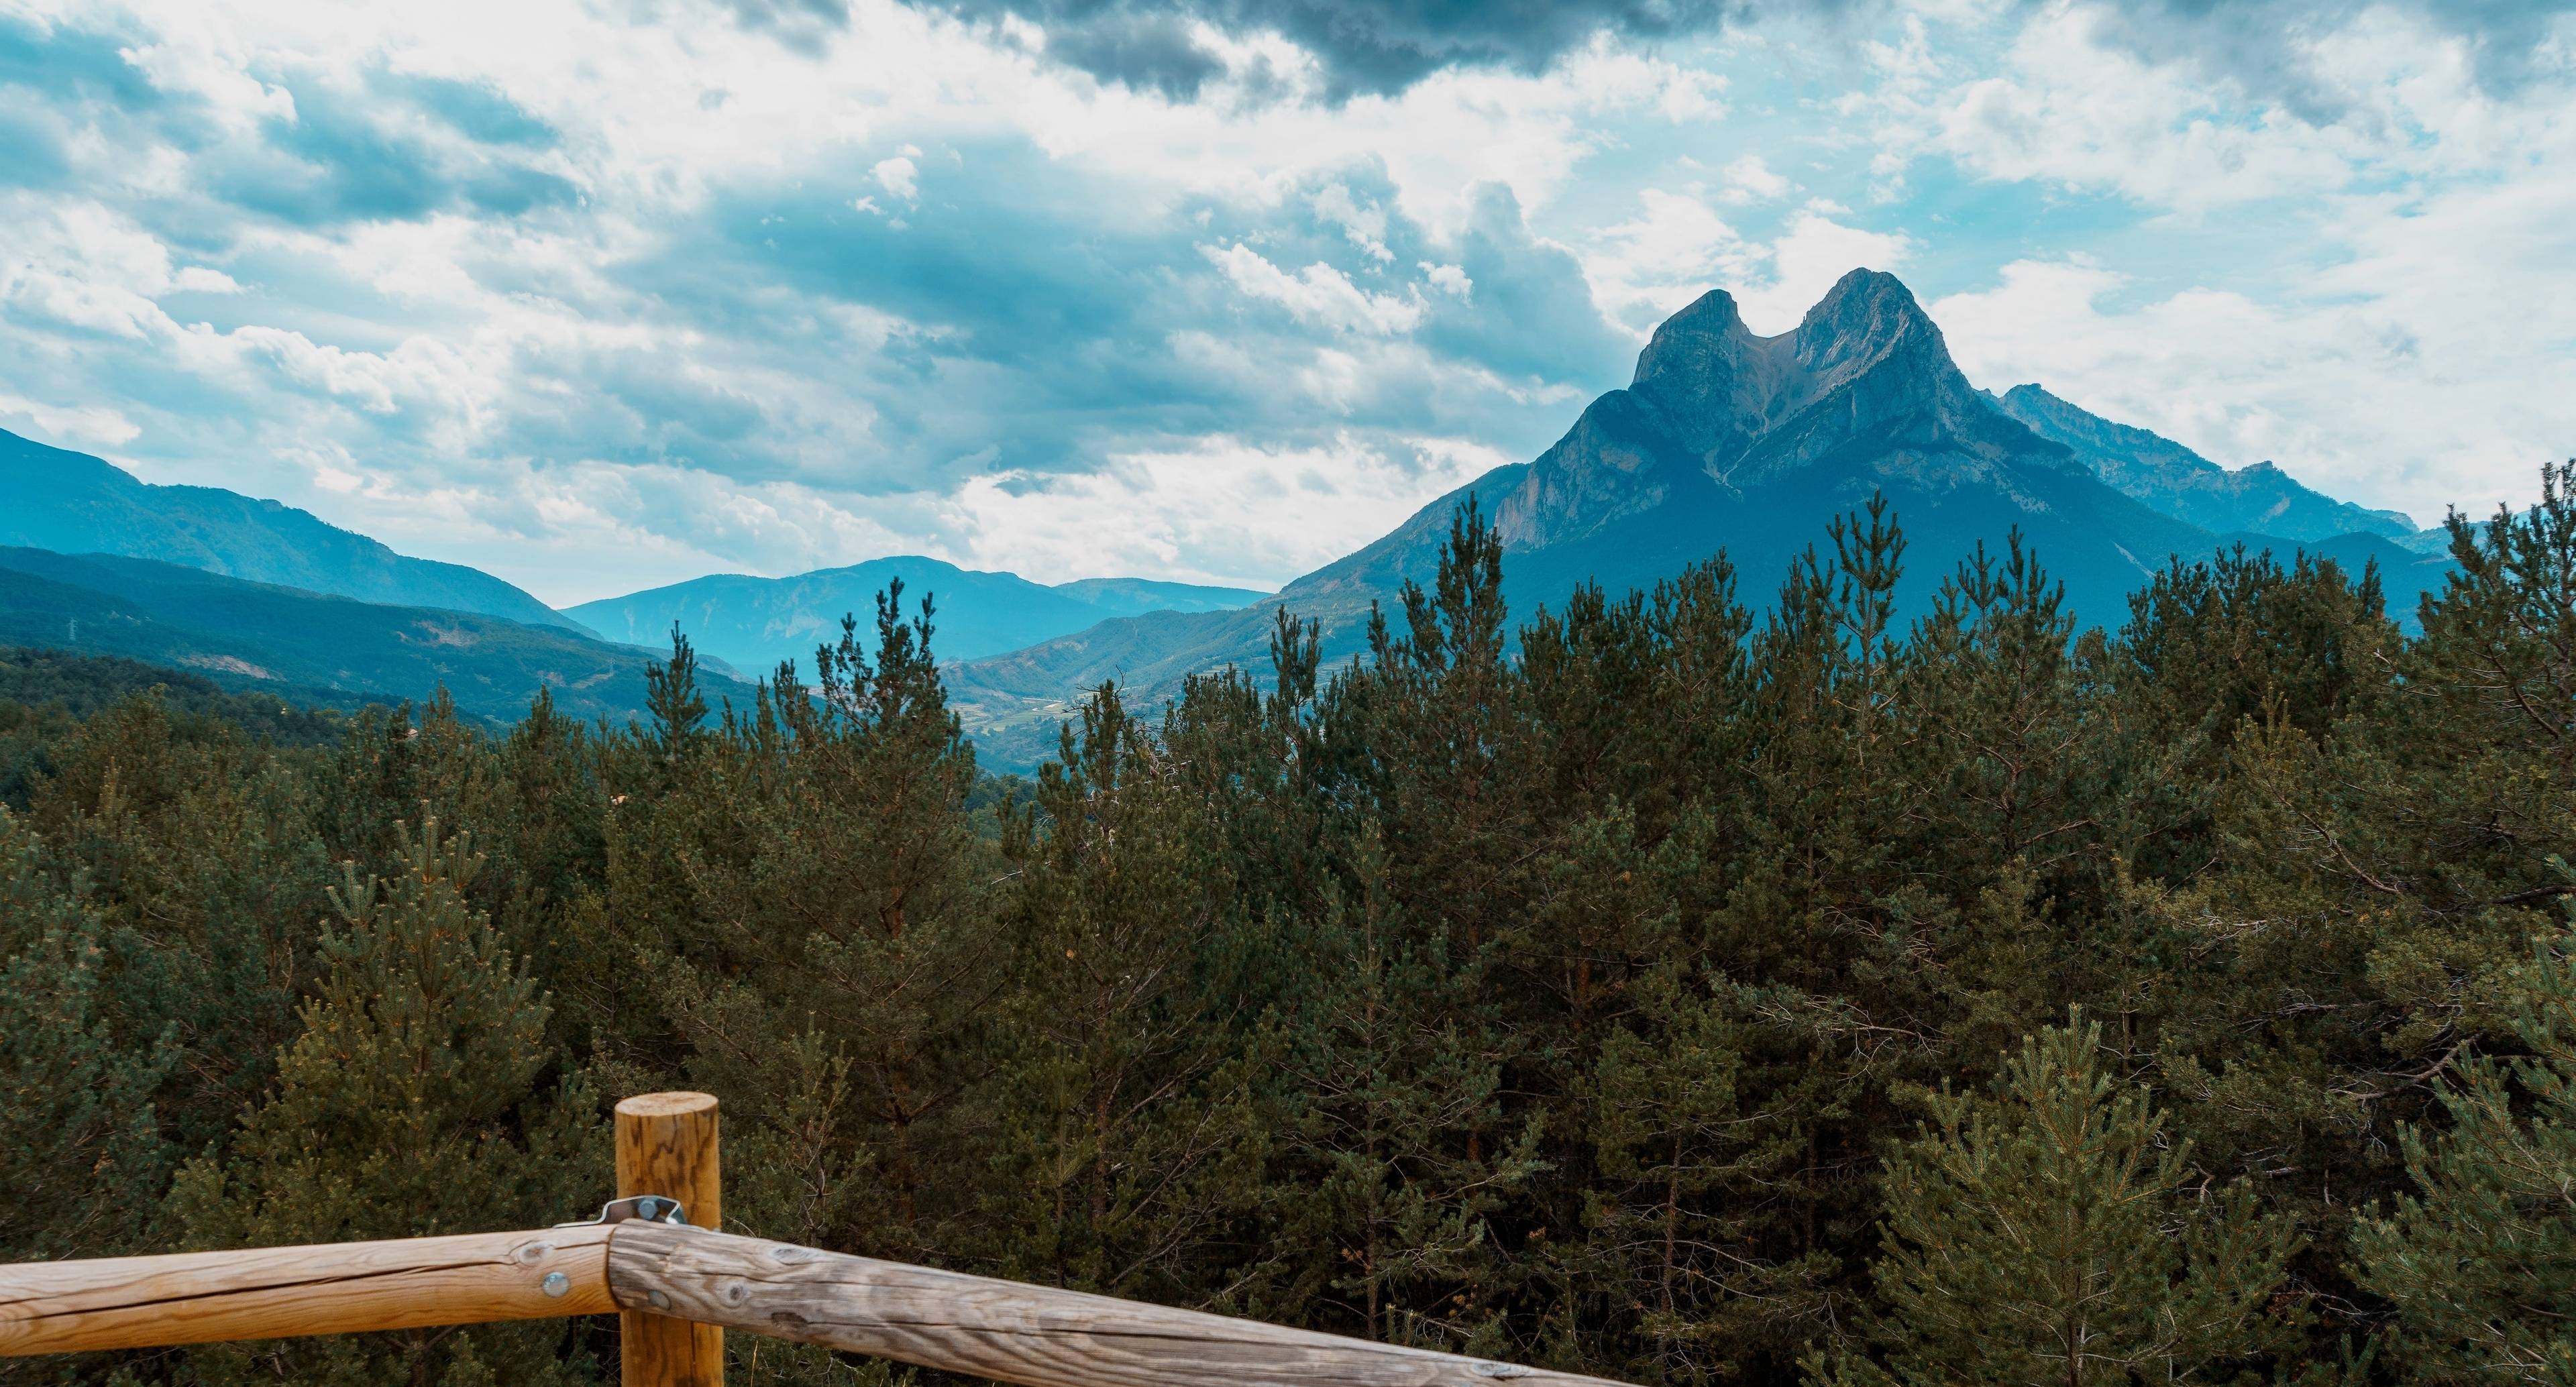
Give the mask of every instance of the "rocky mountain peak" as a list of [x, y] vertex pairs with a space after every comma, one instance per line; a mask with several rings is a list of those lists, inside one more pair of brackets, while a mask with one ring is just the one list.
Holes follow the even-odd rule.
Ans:
[[1939, 330], [1901, 280], [1883, 272], [1857, 268], [1844, 276], [1805, 316], [1791, 335], [1792, 352], [1803, 368], [1832, 377], [1846, 377], [1897, 354], [1918, 355], [1924, 368], [1955, 372]]
[[1978, 466], [2014, 454], [2063, 455], [1988, 405], [1958, 371], [1938, 330], [1903, 283], [1883, 272], [1860, 269], [1845, 275], [1788, 333], [1762, 338], [1746, 327], [1735, 299], [1724, 291], [1707, 292], [1660, 325], [1640, 355], [1632, 385], [1596, 399], [1565, 437], [1533, 464], [1526, 482], [1496, 510], [1506, 543], [1528, 548], [1568, 542], [1627, 517], [1715, 488], [1729, 494], [1857, 448], [1877, 457]]

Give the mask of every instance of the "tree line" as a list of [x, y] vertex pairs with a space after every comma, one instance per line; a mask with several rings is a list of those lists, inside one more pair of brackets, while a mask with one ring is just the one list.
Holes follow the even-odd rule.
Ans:
[[[69, 712], [0, 700], [13, 774], [0, 815], [0, 1258], [19, 1260], [536, 1227], [594, 1208], [609, 1186], [605, 1105], [628, 1092], [700, 1087], [725, 1104], [728, 1222], [778, 1239], [1652, 1383], [2576, 1382], [2576, 497], [2555, 467], [2536, 506], [2451, 530], [2456, 574], [2406, 631], [2383, 610], [2376, 574], [2236, 549], [2154, 574], [2116, 629], [2081, 629], [2019, 539], [1963, 561], [1920, 616], [1896, 608], [1903, 533], [1881, 505], [1842, 519], [1777, 588], [1749, 598], [1722, 556], [1641, 594], [1586, 590], [1514, 627], [1502, 605], [1499, 544], [1473, 509], [1456, 516], [1434, 581], [1373, 617], [1365, 659], [1326, 669], [1314, 627], [1279, 613], [1268, 671], [1208, 673], [1159, 710], [1096, 690], [1033, 779], [981, 775], [933, 659], [934, 611], [892, 587], [805, 671], [783, 665], [747, 706], [708, 706], [685, 640], [652, 669], [649, 719], [586, 726], [545, 698], [497, 735], [446, 703], [263, 727], [144, 690]], [[0, 1380], [62, 1383], [575, 1384], [614, 1378], [610, 1324], [546, 1322], [7, 1364]], [[742, 1381], [895, 1382], [906, 1372], [734, 1336]]]

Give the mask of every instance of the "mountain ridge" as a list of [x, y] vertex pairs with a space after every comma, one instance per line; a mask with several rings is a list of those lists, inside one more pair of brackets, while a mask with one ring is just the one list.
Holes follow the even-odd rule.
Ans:
[[[1845, 275], [1787, 334], [1753, 335], [1730, 294], [1712, 290], [1664, 321], [1641, 351], [1630, 384], [1594, 398], [1558, 441], [1530, 462], [1500, 466], [1421, 508], [1379, 539], [1286, 585], [1276, 597], [1240, 612], [1131, 619], [951, 667], [968, 728], [1003, 761], [1032, 760], [1083, 687], [1117, 676], [1141, 703], [1169, 696], [1187, 674], [1231, 663], [1265, 675], [1261, 662], [1277, 607], [1317, 621], [1328, 661], [1358, 650], [1370, 604], [1392, 598], [1406, 580], [1428, 584], [1454, 508], [1472, 494], [1502, 539], [1505, 596], [1516, 621], [1591, 581], [1615, 593], [1644, 588], [1723, 551], [1757, 605], [1802, 553], [1822, 541], [1827, 521], [1885, 495], [1910, 541], [1899, 605], [1919, 612], [1961, 559], [2019, 529], [2087, 622], [2117, 625], [2129, 594], [2173, 557], [2205, 558], [2234, 537], [2169, 513], [2109, 483], [2075, 445], [2047, 436], [1966, 380], [1932, 319], [1896, 277], [1864, 268]], [[2415, 564], [2390, 591], [2391, 611], [2406, 613], [2432, 569]], [[2390, 535], [2364, 535], [2391, 555], [2403, 552]], [[2071, 433], [2071, 416], [2047, 421]]]
[[935, 647], [945, 659], [972, 659], [1029, 647], [1102, 621], [1160, 611], [1213, 611], [1269, 596], [1258, 592], [1130, 578], [1085, 579], [1049, 587], [1009, 573], [971, 570], [925, 556], [892, 556], [777, 578], [743, 574], [709, 575], [571, 607], [567, 613], [613, 639], [656, 645], [666, 642], [675, 622], [696, 646], [745, 672], [765, 675], [786, 660], [796, 660], [810, 678], [815, 648], [836, 641], [843, 616], [856, 615], [864, 623], [889, 580], [904, 581], [907, 608], [924, 595], [934, 599]]
[[2062, 445], [2115, 489], [2216, 533], [2255, 532], [2293, 540], [2323, 540], [2354, 533], [2375, 534], [2401, 543], [2419, 532], [2411, 517], [2401, 512], [2372, 510], [2328, 497], [2300, 483], [2268, 460], [2231, 470], [2151, 431], [2111, 421], [2055, 396], [2037, 383], [2024, 383], [1988, 400], [2042, 437]]
[[69, 554], [98, 553], [177, 564], [226, 576], [384, 604], [444, 608], [590, 632], [523, 590], [470, 566], [403, 555], [370, 537], [332, 525], [301, 509], [221, 488], [147, 483], [98, 457], [48, 446], [0, 429], [0, 487], [13, 503], [0, 513], [0, 544]]
[[[607, 643], [568, 628], [451, 609], [387, 605], [232, 577], [156, 560], [0, 546], [0, 643], [122, 657], [191, 670], [229, 688], [274, 691], [306, 702], [326, 694], [361, 701], [423, 700], [443, 686], [466, 712], [506, 723], [520, 716], [541, 687], [569, 714], [622, 720], [643, 714], [650, 650]], [[750, 688], [710, 669], [699, 676], [711, 695], [747, 700]]]

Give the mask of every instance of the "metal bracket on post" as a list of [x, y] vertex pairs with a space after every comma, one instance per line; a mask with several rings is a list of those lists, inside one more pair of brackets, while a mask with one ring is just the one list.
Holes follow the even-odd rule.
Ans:
[[561, 1223], [553, 1226], [560, 1228], [602, 1226], [628, 1221], [641, 1221], [674, 1226], [689, 1226], [683, 1207], [678, 1201], [666, 1197], [646, 1195], [622, 1198], [606, 1202], [598, 1216], [592, 1219]]

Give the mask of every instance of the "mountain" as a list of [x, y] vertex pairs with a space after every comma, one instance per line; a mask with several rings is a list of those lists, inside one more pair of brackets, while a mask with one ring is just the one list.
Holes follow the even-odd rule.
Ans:
[[97, 457], [49, 447], [0, 430], [0, 492], [9, 502], [0, 513], [0, 545], [158, 560], [237, 578], [382, 603], [480, 613], [524, 622], [577, 629], [577, 624], [515, 586], [468, 566], [402, 556], [374, 539], [329, 525], [308, 512], [218, 488], [147, 484]]
[[2268, 460], [2230, 472], [2171, 439], [2095, 416], [2033, 384], [2024, 384], [1990, 400], [2039, 436], [2062, 445], [2110, 486], [2168, 515], [2219, 533], [2249, 532], [2295, 540], [2322, 540], [2360, 532], [2403, 542], [2419, 533], [2412, 519], [2401, 512], [2371, 510], [2325, 496], [2297, 482]]
[[2381, 534], [2352, 533], [2316, 540], [2290, 541], [2271, 536], [2241, 533], [2221, 537], [2221, 546], [2243, 545], [2250, 551], [2269, 551], [2286, 567], [2299, 552], [2333, 560], [2347, 575], [2357, 578], [2370, 563], [2378, 566], [2386, 615], [2410, 630], [2417, 629], [2417, 616], [2423, 596], [2440, 594], [2456, 566], [2447, 553], [2428, 554]]
[[[1532, 462], [1502, 466], [1425, 507], [1386, 536], [1242, 611], [1123, 618], [951, 669], [953, 696], [989, 762], [1023, 764], [1051, 750], [1056, 723], [1088, 687], [1116, 677], [1142, 702], [1170, 696], [1186, 674], [1231, 663], [1266, 674], [1266, 643], [1278, 608], [1319, 621], [1328, 660], [1360, 650], [1370, 603], [1391, 598], [1408, 579], [1429, 585], [1454, 509], [1472, 494], [1503, 540], [1506, 596], [1516, 621], [1591, 581], [1615, 593], [1651, 585], [1723, 550], [1732, 559], [1746, 601], [1765, 603], [1798, 555], [1825, 542], [1828, 521], [1886, 495], [1908, 539], [1899, 604], [1915, 612], [1978, 543], [1995, 552], [2019, 528], [2083, 620], [2116, 626], [2129, 593], [2172, 556], [2203, 557], [2221, 546], [2221, 532], [2166, 507], [2202, 493], [2181, 483], [2129, 492], [2104, 480], [2105, 459], [2124, 449], [2121, 476], [2231, 475], [2150, 434], [2129, 430], [2024, 393], [2021, 406], [2092, 452], [2042, 432], [1962, 376], [1935, 325], [1893, 276], [1861, 269], [1846, 276], [1788, 334], [1755, 336], [1727, 293], [1710, 292], [1662, 324], [1642, 352], [1630, 385], [1595, 398], [1561, 439]], [[2406, 554], [2384, 532], [2403, 518], [2379, 517], [2381, 531], [2304, 547]], [[2258, 512], [2297, 485], [2271, 470], [2280, 487], [2244, 486]], [[2390, 610], [2411, 613], [2412, 602], [2392, 573]], [[2322, 507], [2282, 509], [2303, 518], [2340, 504], [2299, 489]], [[2285, 550], [2302, 546], [2265, 533], [2250, 542]]]
[[866, 630], [878, 594], [897, 577], [905, 584], [908, 613], [922, 594], [934, 598], [934, 648], [944, 660], [964, 660], [1019, 649], [1114, 618], [1158, 612], [1201, 613], [1241, 607], [1267, 595], [1253, 591], [1124, 578], [1087, 579], [1049, 588], [1012, 574], [968, 570], [926, 557], [906, 555], [776, 579], [742, 575], [715, 575], [572, 607], [568, 614], [614, 640], [665, 646], [675, 623], [698, 647], [743, 671], [764, 674], [790, 659], [811, 679], [816, 645], [836, 642], [844, 615], [856, 614]]
[[1239, 609], [1261, 601], [1272, 594], [1260, 590], [1186, 584], [1136, 578], [1114, 577], [1075, 580], [1053, 586], [1052, 591], [1096, 607], [1104, 617], [1136, 616], [1161, 611], [1187, 613]]
[[[531, 624], [457, 610], [383, 605], [231, 578], [176, 564], [101, 554], [67, 555], [29, 548], [0, 547], [0, 645], [40, 647], [141, 660], [197, 672], [228, 688], [260, 690], [306, 702], [424, 699], [442, 685], [469, 714], [506, 721], [521, 716], [541, 686], [552, 689], [558, 706], [577, 716], [622, 720], [643, 715], [647, 650], [605, 643], [560, 626]], [[701, 672], [710, 699], [747, 696], [749, 689], [720, 675]]]

